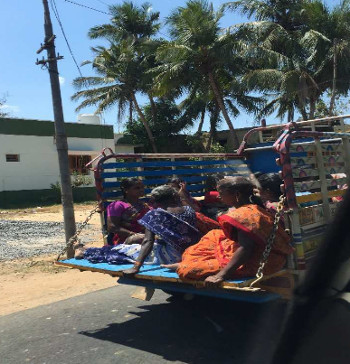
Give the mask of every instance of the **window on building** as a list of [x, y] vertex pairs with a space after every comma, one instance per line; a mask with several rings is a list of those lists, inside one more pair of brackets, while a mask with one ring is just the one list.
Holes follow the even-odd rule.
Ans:
[[20, 161], [20, 157], [19, 154], [6, 154], [6, 162], [18, 162]]
[[87, 163], [89, 163], [91, 160], [91, 156], [83, 155], [70, 155], [69, 158], [69, 164], [71, 173], [75, 172], [86, 175], [90, 173], [89, 172], [87, 168], [85, 167]]

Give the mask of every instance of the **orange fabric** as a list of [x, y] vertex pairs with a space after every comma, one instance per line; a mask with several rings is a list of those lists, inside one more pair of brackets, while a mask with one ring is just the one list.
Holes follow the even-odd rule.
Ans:
[[197, 212], [196, 211], [197, 225], [198, 226], [196, 226], [202, 236], [206, 234], [210, 231], [214, 229], [218, 229], [220, 228], [220, 224], [216, 221], [208, 217], [201, 213]]
[[[256, 274], [263, 251], [273, 226], [273, 215], [264, 209], [256, 205], [246, 205], [231, 211], [226, 214], [219, 217], [219, 222], [223, 230], [212, 230], [207, 234], [196, 244], [190, 247], [183, 253], [182, 260], [177, 271], [180, 278], [195, 279], [203, 279], [211, 275], [218, 273], [232, 258], [236, 250], [240, 246], [236, 238], [238, 230], [244, 231], [255, 243], [255, 247], [251, 256], [247, 262], [238, 268], [232, 278], [239, 277], [252, 277]], [[286, 262], [286, 256], [292, 253], [293, 249], [289, 244], [290, 239], [281, 226], [279, 226], [276, 235], [275, 241], [267, 262], [264, 269], [264, 274], [272, 274], [282, 269]]]

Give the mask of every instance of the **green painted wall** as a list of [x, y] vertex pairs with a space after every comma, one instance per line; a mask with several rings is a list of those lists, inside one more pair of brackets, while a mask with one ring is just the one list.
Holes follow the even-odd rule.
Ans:
[[[60, 203], [60, 198], [59, 193], [52, 189], [46, 189], [44, 190], [32, 190], [10, 191], [4, 191], [0, 192], [0, 209], [6, 209], [26, 207], [33, 207], [49, 205]], [[77, 188], [73, 188], [73, 194], [74, 202], [95, 201], [96, 199], [96, 191], [95, 187], [81, 187]]]
[[[12, 118], [0, 118], [0, 134], [13, 135], [23, 135], [46, 136], [53, 136], [55, 133], [54, 128], [54, 124], [52, 121], [32, 120], [28, 120]], [[113, 126], [103, 125], [93, 125], [73, 123], [65, 123], [66, 132], [68, 137], [108, 139], [114, 139]]]

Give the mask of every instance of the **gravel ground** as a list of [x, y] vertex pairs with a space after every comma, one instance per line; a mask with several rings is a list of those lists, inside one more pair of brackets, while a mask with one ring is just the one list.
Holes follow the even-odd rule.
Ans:
[[[55, 254], [59, 253], [65, 245], [65, 240], [64, 227], [63, 223], [55, 222], [36, 222], [26, 221], [4, 220], [0, 220], [0, 261], [6, 261], [21, 258], [29, 258], [35, 256]], [[91, 225], [87, 225], [83, 233], [83, 241], [88, 242], [94, 239], [90, 236], [94, 229]]]

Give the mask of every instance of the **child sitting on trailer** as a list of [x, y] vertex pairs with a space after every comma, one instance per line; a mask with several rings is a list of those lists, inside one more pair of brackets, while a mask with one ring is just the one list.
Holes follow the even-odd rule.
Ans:
[[258, 182], [259, 186], [259, 193], [262, 200], [267, 210], [274, 213], [276, 212], [277, 207], [280, 195], [281, 195], [281, 185], [283, 185], [283, 182], [278, 173], [266, 173], [256, 172], [254, 175]]

